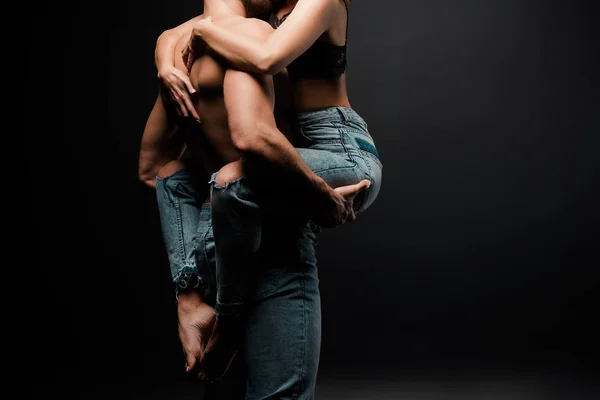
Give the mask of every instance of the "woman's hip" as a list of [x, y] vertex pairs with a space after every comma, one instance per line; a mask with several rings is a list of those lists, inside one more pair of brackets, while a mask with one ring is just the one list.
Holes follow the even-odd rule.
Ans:
[[380, 190], [382, 175], [382, 164], [375, 143], [369, 132], [366, 122], [352, 109], [341, 107], [334, 107], [312, 112], [299, 113], [297, 117], [297, 150], [310, 169], [326, 181], [330, 186], [335, 187], [353, 184], [365, 179], [371, 182], [370, 188], [362, 195], [357, 197], [358, 212], [362, 211], [372, 204]]

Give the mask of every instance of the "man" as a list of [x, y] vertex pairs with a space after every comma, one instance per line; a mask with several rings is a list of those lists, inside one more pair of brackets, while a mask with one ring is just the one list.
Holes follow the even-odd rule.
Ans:
[[[307, 204], [312, 219], [331, 225], [341, 223], [352, 214], [352, 195], [361, 190], [360, 186], [332, 190], [304, 164], [290, 143], [279, 131], [273, 115], [273, 82], [269, 77], [255, 76], [239, 71], [228, 70], [207, 52], [196, 60], [190, 71], [190, 89], [195, 92], [193, 108], [187, 104], [177, 109], [184, 119], [169, 115], [164, 103], [169, 101], [159, 97], [146, 126], [140, 156], [140, 179], [150, 186], [156, 186], [162, 225], [173, 277], [178, 289], [178, 309], [180, 337], [185, 351], [188, 370], [192, 371], [202, 353], [215, 316], [207, 302], [214, 293], [213, 277], [214, 247], [210, 224], [210, 207], [198, 174], [190, 173], [189, 161], [210, 173], [243, 156], [256, 178], [271, 171], [287, 177], [291, 183], [285, 189]], [[266, 220], [259, 260], [260, 266], [252, 293], [253, 301], [250, 311], [244, 351], [248, 372], [247, 398], [262, 398], [268, 396], [310, 398], [314, 389], [319, 356], [320, 312], [313, 233], [305, 222]], [[271, 29], [265, 22], [244, 17], [268, 12], [269, 1], [207, 0], [202, 18], [209, 16], [220, 25], [258, 38], [265, 37]], [[158, 45], [165, 42], [174, 47], [172, 54], [179, 72], [186, 71], [179, 56], [194, 22], [190, 21], [161, 36]], [[225, 105], [229, 102], [238, 102], [241, 95], [247, 106], [246, 112], [228, 113]], [[181, 154], [181, 141], [185, 142], [191, 158], [166, 163]], [[190, 119], [190, 115], [203, 121], [201, 125]], [[157, 60], [160, 75], [163, 61]], [[151, 176], [158, 176], [155, 185]], [[342, 194], [349, 194], [347, 201]]]

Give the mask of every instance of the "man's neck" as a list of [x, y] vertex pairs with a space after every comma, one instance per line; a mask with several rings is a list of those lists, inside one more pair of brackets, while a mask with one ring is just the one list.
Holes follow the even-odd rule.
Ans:
[[237, 16], [246, 17], [246, 11], [240, 0], [205, 0], [203, 14], [208, 17], [209, 16], [214, 19], [216, 19], [233, 16]]

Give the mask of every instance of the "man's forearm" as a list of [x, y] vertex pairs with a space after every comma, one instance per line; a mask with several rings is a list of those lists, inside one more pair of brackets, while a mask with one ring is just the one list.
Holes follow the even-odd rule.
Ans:
[[286, 68], [281, 72], [273, 76], [274, 90], [276, 100], [274, 107], [274, 115], [278, 129], [289, 139], [293, 138], [293, 130], [291, 122], [295, 116], [295, 112], [292, 95], [292, 89], [289, 81], [289, 77]]
[[293, 146], [277, 128], [270, 124], [258, 124], [255, 132], [235, 141], [236, 147], [242, 152], [246, 167], [251, 170], [251, 174], [259, 176], [275, 183], [279, 189], [284, 191], [305, 206], [309, 208], [321, 207], [331, 201], [332, 189], [325, 181], [311, 170]]
[[240, 70], [226, 70], [224, 84], [224, 97], [233, 145], [241, 152], [245, 162], [244, 168], [260, 182], [273, 183], [277, 188], [277, 192], [285, 192], [287, 200], [283, 204], [296, 202], [313, 215], [338, 206], [338, 198], [332, 188], [309, 168], [291, 143], [277, 127], [273, 112], [273, 104], [269, 93], [272, 93], [272, 77], [262, 76], [253, 76]]

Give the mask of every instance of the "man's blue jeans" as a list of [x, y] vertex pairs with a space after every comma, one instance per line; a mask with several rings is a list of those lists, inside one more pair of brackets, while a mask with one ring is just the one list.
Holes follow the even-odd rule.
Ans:
[[[241, 359], [235, 361], [243, 365], [244, 375], [241, 384], [245, 386], [245, 395], [240, 395], [240, 400], [277, 399], [313, 399], [320, 354], [321, 326], [321, 313], [315, 250], [315, 235], [308, 222], [299, 220], [265, 219], [262, 225], [262, 243], [260, 251], [256, 256], [252, 276], [246, 284], [249, 288], [249, 294], [246, 335]], [[206, 292], [214, 295], [215, 245], [210, 215], [210, 205], [203, 203], [206, 187], [200, 186], [189, 171], [182, 170], [165, 179], [157, 179], [157, 196], [165, 244], [167, 250], [173, 281], [178, 285], [183, 285], [196, 275], [201, 278], [196, 282], [205, 288]], [[225, 384], [240, 384], [239, 379], [229, 383], [226, 376]]]

